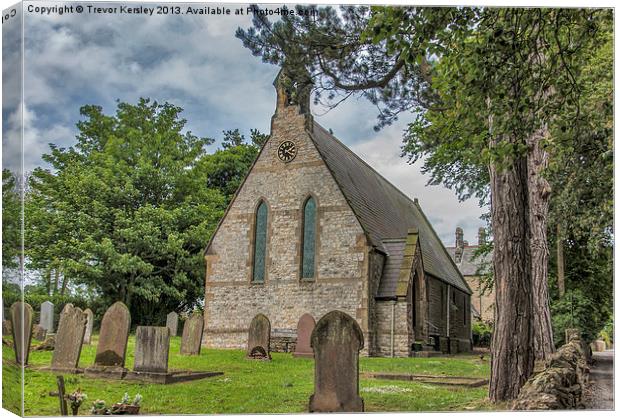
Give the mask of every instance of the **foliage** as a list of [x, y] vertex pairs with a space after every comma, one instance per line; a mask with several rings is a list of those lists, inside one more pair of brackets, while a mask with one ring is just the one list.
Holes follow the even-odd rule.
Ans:
[[491, 338], [493, 330], [493, 326], [491, 322], [480, 320], [472, 323], [472, 337], [474, 346], [488, 347], [490, 346]]
[[607, 346], [608, 347], [609, 347], [613, 344], [614, 338], [614, 325], [613, 316], [610, 316], [610, 317], [605, 325], [599, 334], [600, 338], [602, 338], [605, 342]]
[[15, 175], [7, 169], [2, 169], [2, 263], [3, 269], [10, 269], [19, 267], [19, 257], [21, 250], [21, 201]]
[[[162, 414], [201, 414], [300, 413], [307, 412], [308, 400], [314, 389], [314, 363], [312, 359], [293, 358], [290, 353], [272, 353], [272, 362], [258, 362], [245, 359], [244, 350], [225, 350], [203, 349], [199, 356], [183, 356], [179, 354], [180, 337], [172, 337], [170, 345], [169, 366], [170, 370], [225, 371], [224, 375], [180, 384], [168, 385], [144, 384], [139, 382], [93, 379], [77, 374], [75, 383], [90, 395], [90, 399], [105, 399], [109, 408], [114, 400], [120, 400], [124, 393], [133, 394], [139, 392], [147, 401], [142, 403], [140, 413], [145, 415]], [[442, 376], [468, 376], [484, 378], [489, 376], [489, 362], [480, 360], [478, 356], [456, 356], [449, 358], [360, 358], [360, 388], [363, 392], [366, 411], [446, 411], [492, 408], [486, 398], [485, 388], [450, 387], [401, 381], [383, 381], [363, 377], [366, 372], [395, 372]], [[41, 394], [56, 386], [54, 374], [37, 369], [50, 364], [52, 352], [32, 351], [29, 362], [34, 366], [25, 370], [25, 406], [27, 415], [58, 415], [58, 400]], [[98, 335], [93, 335], [93, 344], [83, 346], [79, 367], [91, 365], [94, 360]], [[128, 345], [126, 367], [132, 370], [134, 361], [135, 336], [130, 335]], [[394, 385], [413, 392], [383, 393], [379, 391], [365, 392], [369, 389]]]
[[35, 169], [30, 179], [31, 192], [26, 203], [27, 215], [26, 241], [30, 267], [43, 270], [58, 269], [77, 285], [82, 284], [99, 293], [107, 306], [120, 299], [129, 306], [134, 321], [142, 323], [160, 323], [168, 311], [190, 309], [203, 294], [203, 268], [202, 251], [227, 202], [220, 192], [206, 187], [208, 175], [198, 169], [200, 159], [206, 155], [205, 146], [213, 141], [184, 131], [185, 120], [180, 118], [181, 109], [168, 103], [160, 104], [142, 98], [136, 106], [120, 102], [114, 116], [105, 115], [100, 107], [88, 105], [80, 108], [84, 120], [78, 122], [77, 145], [66, 149], [51, 145], [51, 152], [43, 157], [54, 169]]

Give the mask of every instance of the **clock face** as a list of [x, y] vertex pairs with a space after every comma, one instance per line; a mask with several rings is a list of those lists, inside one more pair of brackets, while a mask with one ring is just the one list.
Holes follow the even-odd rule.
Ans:
[[278, 150], [278, 155], [279, 159], [286, 163], [291, 161], [295, 158], [297, 153], [297, 149], [295, 143], [291, 141], [284, 141], [279, 145]]

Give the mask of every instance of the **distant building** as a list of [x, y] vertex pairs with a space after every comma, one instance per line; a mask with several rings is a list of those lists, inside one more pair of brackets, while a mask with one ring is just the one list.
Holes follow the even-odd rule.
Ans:
[[478, 235], [478, 245], [469, 245], [468, 241], [463, 240], [463, 229], [457, 226], [455, 234], [456, 235], [455, 246], [451, 247], [445, 247], [448, 253], [454, 261], [471, 289], [473, 293], [471, 297], [472, 317], [486, 321], [494, 321], [494, 310], [495, 294], [494, 289], [489, 289], [485, 291], [481, 283], [483, 276], [489, 273], [492, 268], [492, 252], [476, 257], [476, 252], [481, 245], [485, 244], [486, 240], [486, 234], [484, 228], [479, 228]]
[[297, 323], [302, 315], [309, 314], [316, 319], [333, 310], [344, 311], [358, 322], [364, 334], [364, 354], [374, 356], [408, 356], [431, 345], [437, 351], [454, 353], [471, 350], [470, 290], [415, 199], [411, 200], [315, 121], [309, 111], [309, 92], [297, 89], [292, 82], [281, 76], [277, 80], [277, 107], [271, 125], [271, 134], [236, 194], [206, 248], [205, 316], [204, 343], [207, 347], [240, 348], [246, 345], [249, 322], [260, 312], [270, 318], [272, 329], [295, 339]]

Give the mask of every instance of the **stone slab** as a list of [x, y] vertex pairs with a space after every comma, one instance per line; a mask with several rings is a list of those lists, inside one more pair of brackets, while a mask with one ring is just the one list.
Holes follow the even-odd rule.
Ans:
[[10, 309], [10, 315], [14, 350], [17, 364], [24, 365], [28, 364], [29, 353], [31, 344], [34, 313], [32, 308], [29, 304], [21, 302], [15, 302]]
[[489, 380], [480, 378], [456, 376], [445, 376], [423, 375], [396, 373], [382, 373], [365, 373], [363, 377], [368, 378], [386, 380], [409, 381], [414, 381], [427, 384], [447, 386], [464, 387], [480, 387], [488, 384]]
[[54, 305], [51, 301], [46, 301], [41, 304], [40, 311], [39, 325], [46, 329], [50, 333], [54, 332]]
[[121, 302], [115, 302], [106, 312], [102, 320], [101, 327], [95, 361], [95, 366], [110, 367], [124, 367], [125, 363], [127, 343], [130, 329], [131, 317], [128, 308]]
[[55, 340], [55, 345], [52, 357], [51, 368], [53, 370], [61, 371], [76, 370], [78, 366], [86, 326], [87, 318], [83, 311], [69, 303], [65, 305], [61, 313]]
[[94, 321], [94, 315], [91, 309], [87, 308], [87, 309], [83, 310], [87, 317], [87, 320], [86, 327], [84, 335], [84, 341], [83, 339], [84, 344], [90, 345], [91, 341]]
[[246, 353], [246, 357], [252, 359], [267, 360], [271, 360], [270, 350], [271, 325], [268, 318], [262, 314], [257, 314], [252, 320], [248, 332], [248, 343]]
[[201, 347], [204, 328], [204, 322], [202, 314], [195, 312], [190, 315], [190, 317], [184, 322], [180, 351], [181, 354], [186, 355], [199, 355]]
[[170, 330], [170, 336], [172, 337], [177, 336], [178, 331], [178, 327], [179, 315], [175, 312], [171, 312], [167, 315], [166, 320], [166, 325]]
[[297, 330], [297, 339], [294, 353], [293, 354], [294, 357], [307, 357], [309, 358], [314, 357], [314, 353], [311, 344], [310, 338], [316, 324], [314, 319], [311, 315], [306, 313], [300, 319], [298, 323]]
[[44, 341], [46, 337], [47, 333], [47, 330], [40, 325], [38, 324], [37, 324], [33, 326], [33, 338], [39, 341]]
[[223, 375], [223, 372], [207, 372], [185, 371], [175, 371], [163, 373], [143, 372], [129, 371], [124, 380], [135, 381], [139, 381], [147, 383], [164, 384], [171, 384], [201, 379]]
[[133, 372], [153, 373], [166, 374], [168, 370], [169, 347], [170, 341], [170, 329], [166, 327], [138, 326], [136, 330], [136, 341]]
[[363, 333], [355, 320], [345, 313], [340, 311], [332, 311], [321, 318], [316, 325], [312, 333], [311, 342], [315, 357], [315, 367], [314, 392], [309, 401], [309, 412], [364, 412], [364, 401], [359, 395], [359, 351], [363, 348], [364, 342]]

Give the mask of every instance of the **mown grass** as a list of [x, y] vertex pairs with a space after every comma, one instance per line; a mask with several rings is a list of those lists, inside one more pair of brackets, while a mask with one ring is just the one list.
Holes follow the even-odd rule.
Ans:
[[[169, 385], [160, 385], [86, 378], [80, 375], [64, 377], [68, 392], [80, 387], [90, 398], [80, 409], [80, 414], [88, 414], [92, 401], [103, 398], [108, 405], [119, 401], [126, 391], [132, 398], [137, 392], [143, 396], [142, 414], [283, 413], [302, 413], [307, 411], [308, 399], [313, 392], [314, 363], [312, 359], [294, 358], [289, 354], [272, 353], [273, 360], [269, 362], [246, 360], [243, 350], [223, 350], [203, 349], [200, 356], [183, 356], [179, 355], [180, 337], [174, 337], [171, 342], [169, 366], [171, 370], [224, 371], [223, 376]], [[487, 388], [459, 388], [408, 382], [378, 380], [361, 378], [360, 391], [365, 403], [365, 411], [447, 411], [497, 408], [486, 400]], [[489, 373], [489, 364], [475, 356], [460, 356], [448, 358], [360, 358], [360, 372], [393, 372], [453, 376], [487, 377]], [[55, 375], [36, 368], [49, 365], [52, 353], [32, 351], [30, 357], [30, 366], [25, 373], [25, 415], [55, 415], [59, 413], [57, 399], [49, 396], [49, 392], [56, 389]], [[97, 340], [95, 335], [92, 345], [83, 347], [79, 366], [86, 367], [93, 364]], [[131, 369], [133, 365], [134, 337], [130, 336], [126, 366]]]

